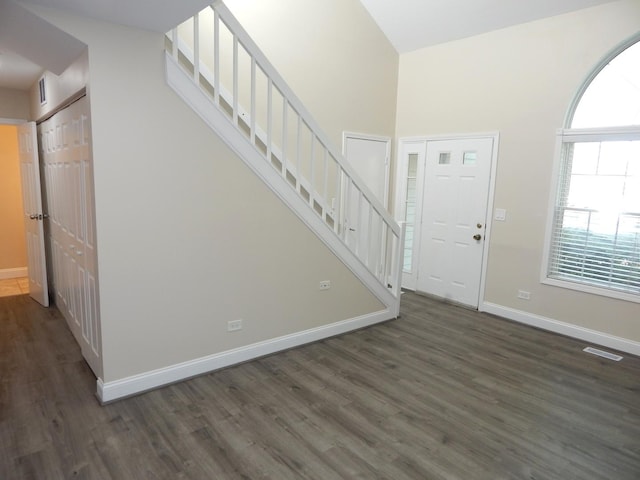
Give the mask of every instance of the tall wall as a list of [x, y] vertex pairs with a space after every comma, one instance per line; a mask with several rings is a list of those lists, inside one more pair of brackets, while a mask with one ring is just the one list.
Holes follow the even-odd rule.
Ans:
[[343, 130], [394, 137], [396, 98], [399, 56], [382, 32], [358, 0], [328, 0], [324, 1], [296, 0], [226, 0], [225, 3], [294, 91], [337, 147], [341, 147]]
[[23, 208], [18, 151], [17, 127], [8, 125], [0, 125], [0, 270], [27, 267], [27, 259], [24, 227]]
[[[89, 45], [90, 95], [92, 118], [96, 213], [104, 369], [104, 382], [108, 382], [254, 343], [379, 311], [383, 307], [364, 287], [260, 181], [244, 165], [164, 83], [163, 35], [89, 20], [34, 6], [32, 10]], [[227, 320], [244, 319], [243, 331], [227, 333]], [[331, 279], [332, 289], [319, 292], [318, 281]]]
[[26, 91], [7, 88], [0, 88], [0, 119], [15, 120], [26, 120], [30, 119], [29, 102], [29, 93]]
[[[553, 319], [635, 341], [640, 341], [639, 304], [541, 284], [540, 279], [554, 157], [555, 130], [563, 126], [566, 112], [576, 92], [589, 73], [610, 50], [640, 30], [640, 1], [623, 0], [587, 9], [401, 55], [399, 78], [397, 136], [499, 131], [500, 139], [495, 196], [495, 207], [507, 209], [507, 222], [494, 222], [490, 246], [485, 301], [504, 307]], [[517, 300], [518, 289], [531, 291], [531, 301]]]

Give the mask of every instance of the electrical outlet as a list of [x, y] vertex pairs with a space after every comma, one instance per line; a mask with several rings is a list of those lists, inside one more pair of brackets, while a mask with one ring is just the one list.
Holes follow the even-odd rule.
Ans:
[[238, 320], [227, 321], [227, 330], [230, 332], [242, 330], [243, 326], [242, 325], [242, 319], [238, 319]]
[[327, 290], [331, 288], [331, 283], [329, 280], [319, 281], [319, 289], [322, 290]]
[[525, 300], [530, 300], [530, 292], [522, 290], [518, 290], [517, 298]]

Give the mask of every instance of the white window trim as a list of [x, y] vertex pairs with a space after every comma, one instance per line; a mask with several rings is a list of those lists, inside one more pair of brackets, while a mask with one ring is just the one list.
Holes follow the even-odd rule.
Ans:
[[564, 124], [566, 126], [571, 126], [575, 112], [581, 100], [583, 95], [593, 81], [610, 62], [628, 48], [640, 41], [640, 34], [635, 34], [609, 51], [584, 80], [577, 90], [567, 111]]
[[[548, 278], [548, 273], [551, 250], [551, 239], [555, 214], [555, 209], [562, 165], [562, 159], [563, 143], [571, 141], [577, 142], [609, 140], [628, 140], [637, 139], [640, 134], [640, 126], [626, 127], [586, 129], [574, 129], [566, 128], [558, 129], [556, 133], [556, 141], [552, 171], [552, 180], [550, 186], [546, 228], [541, 269], [540, 283], [544, 284], [617, 299], [640, 303], [640, 295], [633, 294], [599, 287], [591, 285], [552, 278]], [[625, 50], [640, 40], [640, 34], [635, 34], [608, 52], [584, 80], [578, 88], [568, 109], [565, 118], [564, 125], [569, 127], [572, 123], [574, 114], [586, 90], [607, 64]]]
[[617, 299], [640, 303], [640, 295], [599, 287], [592, 285], [553, 278], [548, 277], [549, 264], [551, 252], [551, 243], [557, 198], [562, 165], [562, 153], [564, 143], [575, 142], [601, 141], [640, 140], [640, 126], [627, 127], [583, 129], [558, 129], [556, 133], [556, 141], [552, 171], [552, 179], [548, 204], [546, 229], [541, 272], [541, 283], [544, 284]]

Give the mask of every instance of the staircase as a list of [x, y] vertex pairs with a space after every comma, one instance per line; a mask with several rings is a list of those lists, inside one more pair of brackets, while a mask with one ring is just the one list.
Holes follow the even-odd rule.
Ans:
[[394, 317], [399, 314], [402, 247], [404, 243], [404, 228], [399, 226], [317, 125], [312, 117], [223, 3], [216, 2], [169, 32], [166, 37], [166, 81], [201, 117], [289, 207], [368, 288], [385, 306]]

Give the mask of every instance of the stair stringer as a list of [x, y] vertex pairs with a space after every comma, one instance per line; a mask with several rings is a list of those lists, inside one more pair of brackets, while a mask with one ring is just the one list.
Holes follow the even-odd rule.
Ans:
[[398, 314], [400, 300], [373, 275], [362, 262], [341, 240], [337, 235], [314, 210], [309, 204], [294, 191], [283, 177], [273, 168], [256, 148], [229, 120], [206, 94], [194, 83], [192, 79], [168, 52], [165, 52], [165, 70], [167, 83], [202, 119], [244, 162], [300, 219], [353, 273], [385, 307], [389, 312], [389, 318], [395, 318]]

